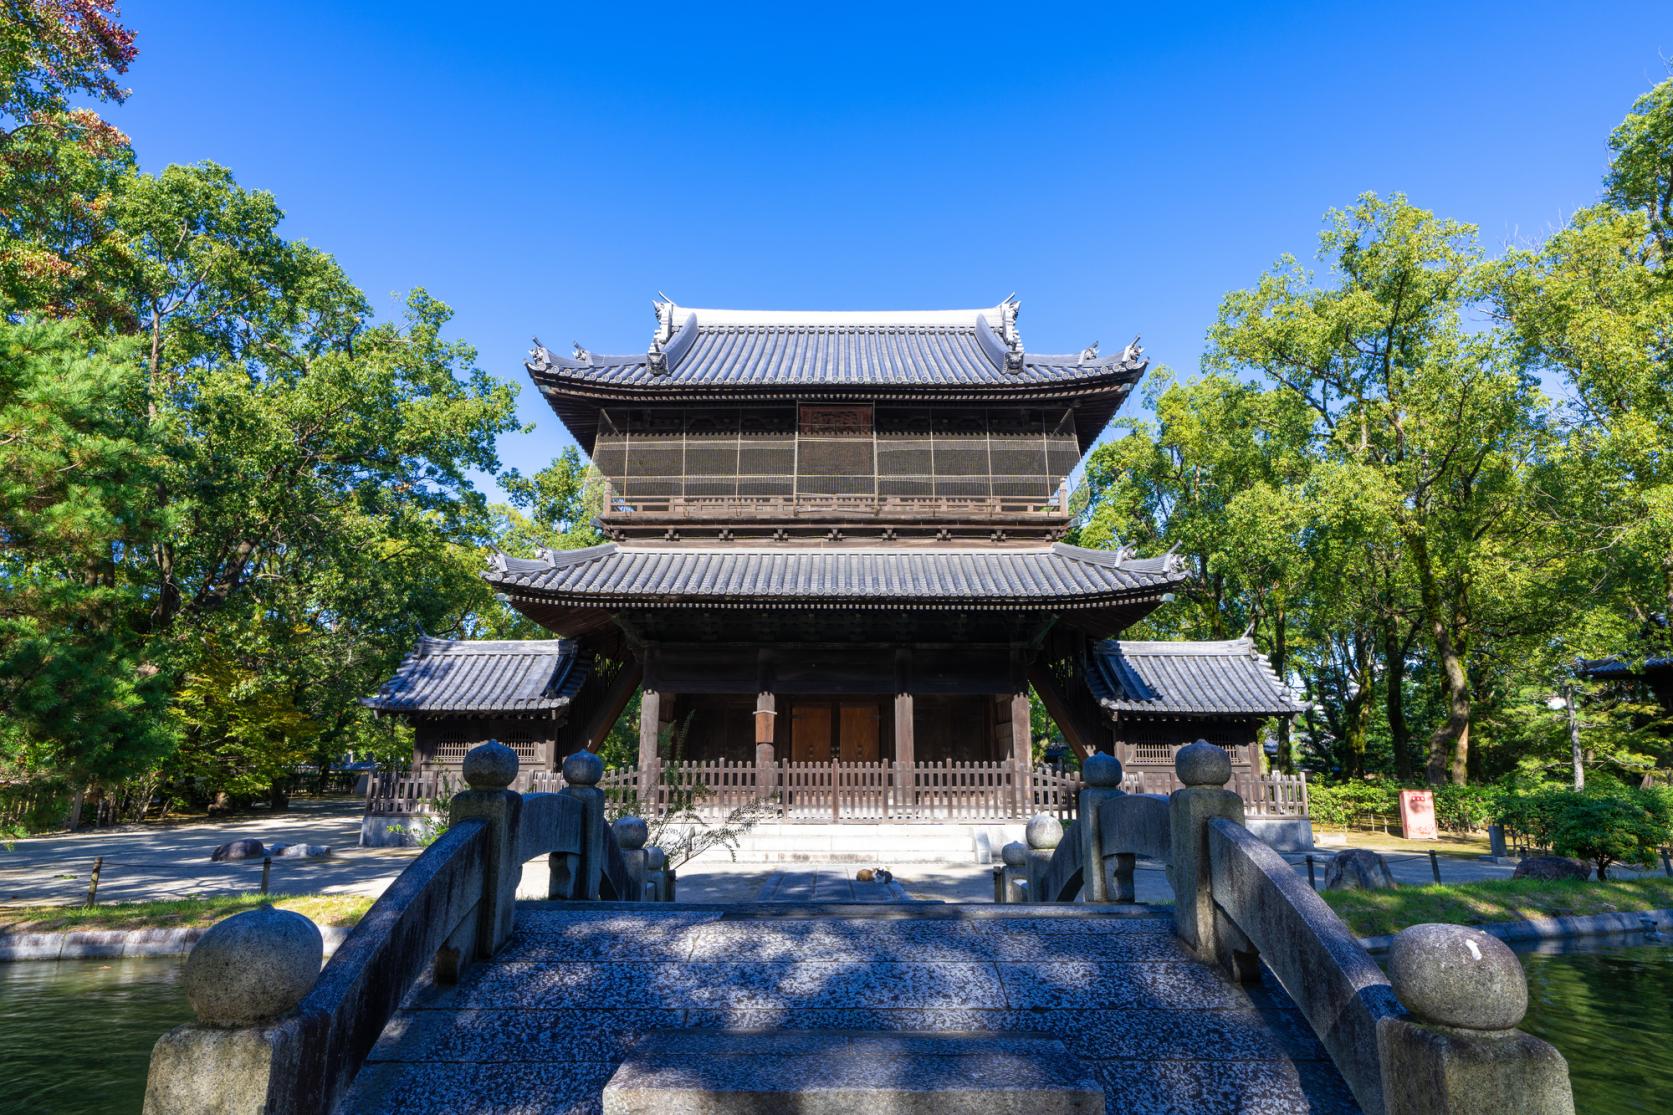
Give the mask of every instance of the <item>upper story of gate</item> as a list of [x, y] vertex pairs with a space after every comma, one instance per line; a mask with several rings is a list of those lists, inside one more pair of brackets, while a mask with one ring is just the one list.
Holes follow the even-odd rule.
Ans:
[[1077, 353], [1046, 355], [1025, 351], [1016, 326], [1018, 302], [1010, 299], [982, 310], [817, 312], [695, 309], [657, 301], [657, 329], [645, 353], [608, 357], [577, 347], [573, 357], [556, 356], [537, 343], [527, 367], [533, 380], [602, 476], [606, 488], [600, 524], [610, 537], [680, 543], [743, 540], [867, 544], [979, 539], [990, 544], [1054, 541], [1069, 523], [1068, 477], [1146, 370], [1137, 340], [1115, 355], [1099, 356], [1096, 342]]

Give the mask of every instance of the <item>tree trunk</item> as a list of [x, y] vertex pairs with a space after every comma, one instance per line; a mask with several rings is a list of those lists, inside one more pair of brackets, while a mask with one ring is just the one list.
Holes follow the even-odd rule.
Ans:
[[1395, 627], [1397, 622], [1391, 619], [1384, 625], [1385, 692], [1385, 712], [1390, 734], [1397, 778], [1404, 781], [1413, 777], [1413, 768], [1410, 729], [1404, 710], [1403, 691], [1409, 640], [1404, 642], [1398, 637]]
[[1420, 529], [1412, 529], [1406, 535], [1418, 577], [1421, 596], [1437, 659], [1441, 667], [1442, 694], [1448, 713], [1430, 736], [1426, 776], [1430, 785], [1439, 785], [1449, 780], [1458, 785], [1466, 784], [1471, 708], [1469, 679], [1460, 647], [1451, 623], [1457, 616], [1443, 607], [1427, 549], [1427, 542]]
[[1577, 792], [1583, 791], [1585, 784], [1584, 756], [1581, 744], [1580, 731], [1572, 683], [1567, 683], [1562, 690], [1566, 709], [1571, 749], [1572, 779], [1573, 789]]
[[[1287, 684], [1287, 615], [1282, 605], [1275, 605], [1273, 611], [1274, 640], [1273, 644], [1272, 667], [1279, 678]], [[1292, 736], [1292, 721], [1290, 717], [1279, 717], [1277, 722], [1278, 744], [1278, 766], [1286, 775], [1295, 773], [1297, 763]]]

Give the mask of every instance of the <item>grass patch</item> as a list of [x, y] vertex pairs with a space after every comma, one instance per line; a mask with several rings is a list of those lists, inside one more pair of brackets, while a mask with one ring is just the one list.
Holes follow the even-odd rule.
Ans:
[[[152, 901], [116, 902], [89, 907], [59, 907], [25, 906], [0, 907], [0, 929], [32, 932], [89, 929], [131, 929], [204, 927], [233, 914], [256, 908], [268, 899], [254, 894]], [[299, 912], [322, 926], [353, 926], [374, 902], [371, 897], [351, 895], [274, 895], [269, 897], [275, 907]]]
[[1605, 882], [1583, 881], [1498, 880], [1456, 885], [1401, 886], [1389, 891], [1334, 890], [1321, 892], [1321, 896], [1357, 935], [1364, 937], [1391, 934], [1414, 924], [1443, 923], [1471, 925], [1543, 917], [1585, 915], [1673, 908], [1673, 878], [1646, 878]]

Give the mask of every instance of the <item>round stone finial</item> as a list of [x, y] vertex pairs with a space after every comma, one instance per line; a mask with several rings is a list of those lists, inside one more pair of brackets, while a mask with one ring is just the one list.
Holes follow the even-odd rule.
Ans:
[[1123, 778], [1123, 766], [1112, 754], [1096, 753], [1087, 757], [1082, 763], [1081, 772], [1083, 781], [1087, 786], [1103, 788], [1119, 788]]
[[515, 751], [495, 740], [489, 740], [469, 750], [462, 763], [462, 774], [468, 785], [474, 790], [498, 790], [508, 788], [517, 777], [519, 762]]
[[655, 846], [645, 848], [645, 866], [648, 871], [656, 871], [665, 870], [667, 863], [667, 857], [665, 849]]
[[313, 987], [320, 973], [323, 954], [323, 938], [314, 923], [302, 915], [265, 904], [217, 922], [199, 939], [187, 958], [183, 975], [184, 990], [193, 1009], [203, 1023], [229, 1027], [254, 1025], [274, 1020], [292, 1010]]
[[1057, 818], [1049, 814], [1042, 813], [1034, 816], [1026, 823], [1025, 836], [1028, 848], [1038, 850], [1048, 850], [1056, 848], [1060, 842], [1063, 834], [1063, 826]]
[[604, 770], [603, 760], [591, 750], [583, 749], [565, 758], [562, 767], [562, 773], [566, 783], [575, 786], [594, 786], [601, 780]]
[[1025, 866], [1027, 862], [1028, 847], [1024, 843], [1014, 841], [1005, 844], [1001, 851], [1001, 858], [1004, 865], [1010, 867], [1019, 868]]
[[1222, 748], [1203, 740], [1199, 740], [1180, 749], [1176, 755], [1175, 765], [1177, 777], [1186, 786], [1223, 786], [1231, 779], [1231, 764], [1229, 754]]
[[631, 851], [643, 848], [648, 838], [648, 827], [644, 819], [636, 816], [628, 815], [619, 818], [613, 822], [612, 828], [618, 845], [624, 850]]
[[1403, 1005], [1422, 1021], [1460, 1028], [1491, 1031], [1511, 1030], [1522, 1020], [1528, 1005], [1527, 981], [1517, 955], [1498, 938], [1472, 927], [1441, 924], [1421, 924], [1405, 929], [1395, 937], [1389, 953], [1388, 974], [1395, 993]]

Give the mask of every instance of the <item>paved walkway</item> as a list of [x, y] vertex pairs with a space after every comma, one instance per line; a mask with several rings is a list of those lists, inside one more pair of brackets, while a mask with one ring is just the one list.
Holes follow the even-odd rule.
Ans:
[[391, 1023], [342, 1110], [352, 1112], [565, 1115], [600, 1112], [600, 1091], [636, 1037], [652, 1030], [825, 1030], [969, 1033], [1020, 1031], [1056, 1035], [1095, 1072], [1107, 1092], [1108, 1110], [1239, 1114], [1355, 1111], [1341, 1079], [1287, 998], [1266, 989], [1246, 991], [1188, 957], [1164, 918], [1081, 908], [1034, 910], [938, 905], [695, 908], [597, 907], [521, 904], [514, 938], [495, 960], [468, 970], [457, 987], [422, 989]]
[[208, 858], [217, 845], [251, 836], [265, 842], [308, 843], [332, 846], [333, 856], [323, 859], [278, 859], [273, 862], [270, 888], [279, 893], [380, 894], [418, 853], [417, 849], [361, 849], [356, 847], [363, 807], [360, 799], [295, 800], [288, 811], [247, 815], [225, 821], [171, 825], [140, 825], [23, 839], [0, 851], [0, 904], [60, 904], [78, 901], [86, 894], [88, 875], [95, 857], [104, 857], [98, 893], [101, 901], [155, 899], [250, 892], [259, 889], [262, 862], [214, 863]]
[[766, 882], [756, 896], [756, 901], [764, 903], [834, 903], [851, 904], [896, 903], [906, 901], [907, 895], [899, 882], [858, 881], [855, 869], [842, 867], [810, 870], [781, 870]]

